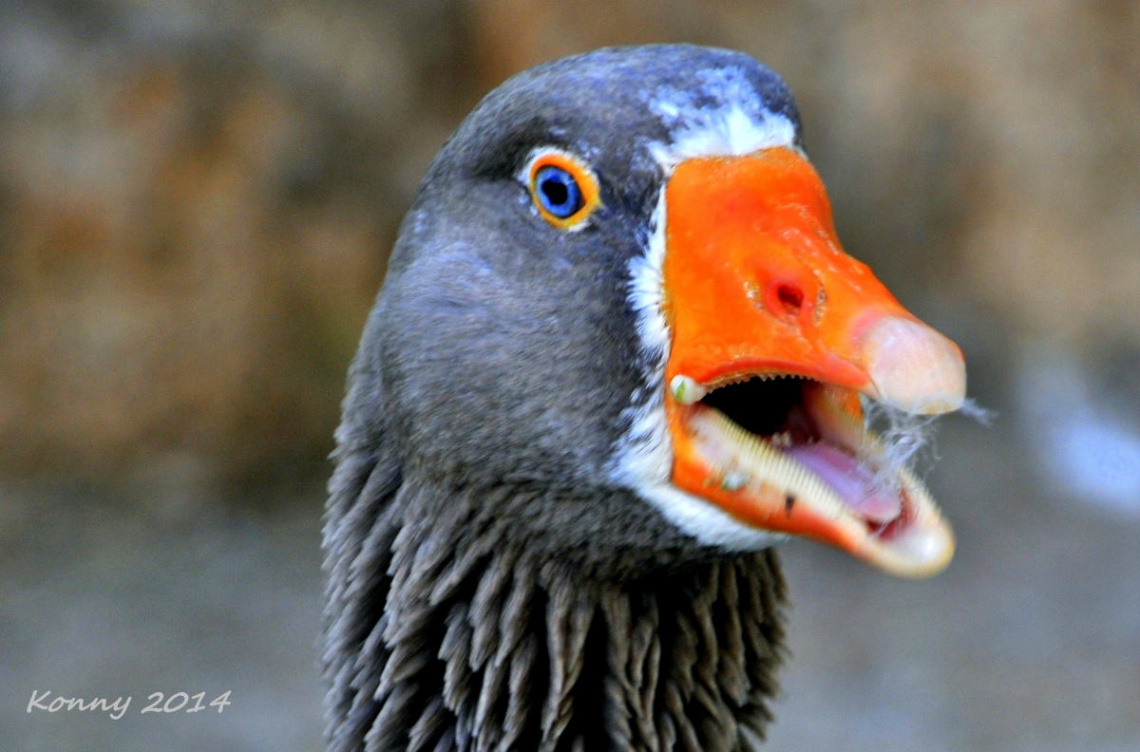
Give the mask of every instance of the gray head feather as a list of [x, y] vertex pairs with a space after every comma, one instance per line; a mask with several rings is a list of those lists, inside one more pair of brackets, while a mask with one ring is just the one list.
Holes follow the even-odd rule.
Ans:
[[[665, 176], [653, 154], [681, 124], [674, 100], [697, 113], [717, 105], [717, 97], [747, 95], [747, 104], [798, 121], [790, 97], [776, 75], [744, 55], [689, 46], [611, 49], [548, 64], [522, 74], [488, 96], [452, 137], [431, 168], [391, 258], [389, 272], [350, 372], [325, 528], [327, 587], [325, 674], [329, 687], [329, 738], [331, 750], [590, 750], [744, 750], [763, 728], [780, 653], [783, 582], [772, 552], [730, 556], [699, 545], [604, 471], [628, 427], [631, 396], [644, 392], [647, 367], [628, 298], [630, 257], [645, 253], [646, 225]], [[589, 161], [599, 177], [603, 206], [581, 232], [564, 233], [540, 220], [517, 176], [526, 154], [544, 144], [573, 151]]]

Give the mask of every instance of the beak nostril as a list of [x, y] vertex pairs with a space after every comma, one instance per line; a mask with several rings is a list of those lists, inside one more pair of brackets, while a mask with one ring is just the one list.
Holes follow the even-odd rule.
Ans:
[[787, 284], [780, 284], [776, 286], [776, 293], [775, 297], [783, 313], [790, 316], [798, 316], [803, 304], [804, 294], [802, 290], [797, 287]]

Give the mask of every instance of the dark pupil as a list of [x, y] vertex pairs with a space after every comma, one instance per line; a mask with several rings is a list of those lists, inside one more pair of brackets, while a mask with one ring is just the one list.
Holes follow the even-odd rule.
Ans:
[[543, 191], [548, 203], [554, 206], [560, 206], [568, 202], [569, 191], [564, 183], [554, 179], [549, 179], [543, 182]]
[[553, 166], [548, 166], [540, 169], [537, 178], [539, 198], [544, 208], [552, 214], [559, 218], [566, 218], [572, 215], [581, 208], [583, 202], [580, 189], [574, 178], [564, 169]]

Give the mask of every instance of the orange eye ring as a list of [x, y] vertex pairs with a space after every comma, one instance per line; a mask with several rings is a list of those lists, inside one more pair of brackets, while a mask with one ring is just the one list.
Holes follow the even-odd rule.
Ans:
[[571, 231], [583, 228], [586, 221], [601, 203], [600, 192], [596, 176], [590, 168], [578, 158], [562, 150], [548, 147], [535, 152], [529, 161], [524, 172], [533, 203], [544, 219], [557, 228]]

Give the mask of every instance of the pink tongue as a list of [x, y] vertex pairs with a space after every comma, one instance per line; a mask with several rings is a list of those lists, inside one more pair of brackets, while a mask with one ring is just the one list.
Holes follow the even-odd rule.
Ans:
[[840, 497], [844, 503], [862, 517], [872, 522], [885, 523], [897, 517], [902, 511], [901, 500], [897, 494], [883, 488], [870, 469], [853, 457], [842, 451], [825, 443], [817, 443], [805, 445], [796, 445], [784, 450], [823, 479]]

